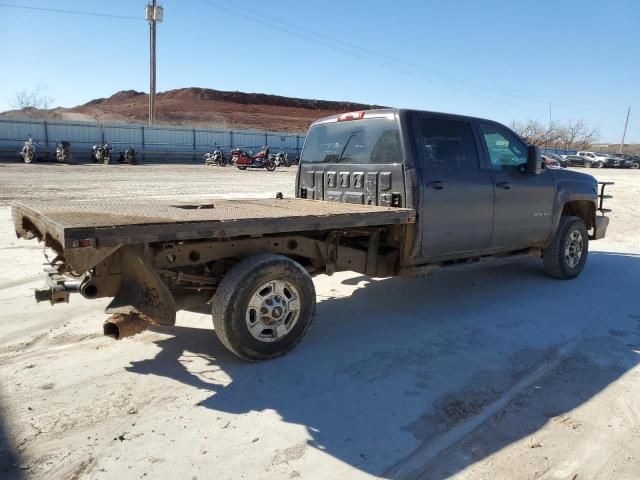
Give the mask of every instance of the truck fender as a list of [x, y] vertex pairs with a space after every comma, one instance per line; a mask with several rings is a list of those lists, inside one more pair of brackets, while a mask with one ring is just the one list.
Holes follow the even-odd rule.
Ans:
[[555, 235], [559, 226], [562, 215], [569, 208], [571, 214], [582, 218], [585, 222], [587, 229], [594, 227], [594, 223], [596, 204], [596, 193], [587, 190], [582, 182], [571, 182], [570, 188], [563, 188], [563, 184], [559, 184], [557, 188], [557, 194], [554, 202], [552, 230], [546, 244], [550, 243]]

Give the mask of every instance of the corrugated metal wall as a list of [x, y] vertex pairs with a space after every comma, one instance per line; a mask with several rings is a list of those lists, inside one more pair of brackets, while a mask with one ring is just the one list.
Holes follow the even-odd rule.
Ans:
[[267, 144], [274, 153], [281, 150], [295, 156], [299, 155], [304, 142], [304, 135], [278, 132], [266, 132], [246, 130], [213, 129], [164, 126], [151, 126], [136, 124], [102, 124], [86, 122], [54, 121], [46, 121], [34, 119], [0, 119], [0, 158], [16, 158], [16, 153], [22, 146], [29, 133], [37, 144], [39, 159], [45, 159], [55, 151], [56, 142], [63, 140], [71, 142], [74, 157], [80, 161], [89, 159], [92, 145], [108, 142], [114, 145], [116, 154], [132, 145], [143, 157], [144, 161], [167, 163], [200, 162], [204, 153], [211, 150], [215, 144], [227, 152], [232, 148], [241, 147], [255, 151]]

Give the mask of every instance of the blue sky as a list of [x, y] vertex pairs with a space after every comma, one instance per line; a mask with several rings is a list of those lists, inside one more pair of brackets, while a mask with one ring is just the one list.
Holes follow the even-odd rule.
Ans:
[[[553, 120], [583, 119], [600, 129], [602, 141], [619, 142], [627, 106], [633, 108], [626, 140], [640, 143], [640, 0], [547, 0], [527, 1], [501, 0], [426, 0], [364, 1], [326, 0], [322, 2], [237, 0], [164, 0], [165, 20], [158, 28], [158, 91], [193, 86], [335, 100], [346, 100], [482, 116], [501, 121], [536, 119], [548, 123], [550, 102]], [[90, 11], [140, 18], [132, 20], [51, 13], [0, 6], [0, 42], [4, 66], [0, 78], [0, 111], [9, 108], [9, 101], [17, 90], [43, 85], [59, 106], [72, 106], [125, 89], [148, 91], [148, 27], [143, 18], [145, 0], [112, 0], [108, 3], [95, 0], [9, 0], [0, 2], [35, 7]]]

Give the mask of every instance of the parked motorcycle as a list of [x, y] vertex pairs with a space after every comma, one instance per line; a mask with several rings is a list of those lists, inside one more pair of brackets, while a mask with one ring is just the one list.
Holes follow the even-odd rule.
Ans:
[[292, 163], [289, 159], [287, 153], [281, 152], [276, 153], [278, 154], [271, 154], [270, 157], [273, 160], [277, 167], [283, 166], [286, 167], [291, 167]]
[[25, 163], [29, 164], [36, 160], [36, 151], [35, 144], [31, 136], [31, 134], [27, 134], [28, 137], [24, 144], [22, 148], [18, 153], [24, 162]]
[[113, 150], [113, 146], [108, 143], [98, 145], [94, 145], [92, 148], [91, 158], [92, 162], [96, 163], [101, 162], [106, 165], [111, 164], [111, 151]]
[[221, 150], [217, 149], [212, 152], [208, 152], [204, 154], [205, 165], [218, 165], [224, 167], [228, 165], [228, 161], [226, 156]]
[[241, 149], [236, 149], [232, 151], [232, 159], [237, 167], [241, 170], [245, 170], [248, 168], [264, 168], [269, 171], [274, 171], [276, 168], [276, 164], [273, 158], [269, 154], [269, 148], [264, 146], [259, 153], [254, 156], [252, 153]]
[[66, 141], [58, 141], [56, 147], [56, 158], [57, 162], [62, 163], [67, 163], [71, 164], [75, 163], [73, 160], [71, 152], [71, 146], [70, 142]]
[[118, 161], [120, 163], [127, 163], [131, 165], [135, 165], [137, 162], [136, 156], [136, 152], [133, 147], [128, 147], [128, 148], [123, 151], [125, 152], [120, 152], [120, 153]]

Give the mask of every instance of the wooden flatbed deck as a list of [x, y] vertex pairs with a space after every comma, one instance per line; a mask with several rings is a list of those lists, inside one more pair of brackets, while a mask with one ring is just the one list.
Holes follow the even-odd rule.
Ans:
[[18, 236], [24, 236], [35, 229], [43, 237], [47, 235], [65, 248], [71, 248], [73, 240], [94, 239], [97, 247], [113, 247], [128, 244], [213, 238], [228, 238], [247, 235], [256, 235], [363, 227], [410, 223], [414, 221], [415, 213], [413, 209], [406, 209], [291, 198], [292, 199], [201, 200], [196, 203], [173, 202], [152, 200], [116, 200], [27, 202], [14, 204], [12, 210], [14, 224]]

